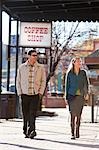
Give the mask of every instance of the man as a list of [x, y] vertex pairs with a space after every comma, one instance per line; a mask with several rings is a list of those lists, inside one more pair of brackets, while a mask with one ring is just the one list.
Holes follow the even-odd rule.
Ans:
[[45, 70], [43, 66], [37, 62], [37, 52], [34, 50], [30, 50], [28, 53], [28, 60], [24, 63], [19, 66], [17, 77], [17, 85], [16, 83], [17, 89], [17, 93], [20, 97], [21, 95], [22, 103], [23, 121], [23, 132], [25, 135], [25, 137], [32, 138], [30, 139], [34, 138], [35, 135], [36, 137], [36, 129], [35, 124], [36, 118], [36, 114], [39, 102], [39, 101], [42, 96], [43, 95], [46, 84], [46, 77]]

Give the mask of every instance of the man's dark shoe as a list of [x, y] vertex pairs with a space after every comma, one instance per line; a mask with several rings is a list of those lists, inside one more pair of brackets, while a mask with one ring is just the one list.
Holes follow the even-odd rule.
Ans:
[[23, 130], [23, 134], [26, 134], [26, 132], [27, 131]]
[[24, 129], [23, 133], [25, 136], [25, 138], [29, 138], [29, 137], [26, 131]]
[[36, 135], [37, 135], [35, 131], [32, 131], [29, 136], [29, 138], [33, 139]]
[[28, 134], [25, 134], [25, 138], [29, 138]]

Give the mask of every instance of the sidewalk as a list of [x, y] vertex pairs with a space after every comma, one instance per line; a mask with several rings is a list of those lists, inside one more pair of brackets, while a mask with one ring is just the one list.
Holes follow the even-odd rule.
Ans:
[[99, 148], [99, 120], [98, 123], [90, 123], [91, 119], [91, 114], [90, 112], [91, 108], [87, 106], [85, 106], [83, 111], [81, 123], [80, 134], [81, 135], [79, 139], [73, 140], [70, 139], [71, 135], [70, 134], [70, 116], [68, 111], [68, 107], [66, 110], [66, 108], [44, 109], [42, 110], [45, 110], [53, 112], [53, 111], [56, 112], [57, 116], [52, 117], [44, 116], [37, 117], [36, 126], [37, 132], [37, 136], [33, 139], [24, 138], [24, 136], [22, 132], [22, 128], [23, 124], [22, 119], [11, 119], [7, 121], [2, 119], [1, 121], [0, 119], [0, 150], [70, 150], [93, 150], [91, 149], [98, 150]]

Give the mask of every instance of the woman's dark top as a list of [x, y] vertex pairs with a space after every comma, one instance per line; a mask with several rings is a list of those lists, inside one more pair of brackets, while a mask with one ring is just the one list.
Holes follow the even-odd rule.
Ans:
[[87, 94], [88, 92], [88, 81], [87, 76], [85, 70], [80, 70], [78, 75], [76, 75], [72, 70], [70, 71], [69, 72], [67, 76], [66, 87], [66, 95], [70, 94], [71, 95], [75, 95], [73, 96], [78, 95], [77, 92], [78, 91], [79, 91], [79, 95], [83, 96]]

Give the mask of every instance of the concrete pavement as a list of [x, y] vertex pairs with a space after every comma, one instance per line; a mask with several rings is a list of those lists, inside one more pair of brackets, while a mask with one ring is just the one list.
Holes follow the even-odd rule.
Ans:
[[81, 120], [80, 137], [79, 139], [73, 140], [70, 139], [71, 136], [70, 131], [70, 116], [68, 111], [68, 107], [67, 109], [65, 108], [45, 109], [45, 107], [43, 110], [54, 112], [56, 112], [57, 116], [52, 117], [44, 116], [37, 117], [36, 123], [37, 135], [34, 139], [32, 139], [24, 138], [24, 137], [22, 129], [23, 124], [22, 119], [11, 119], [7, 121], [3, 119], [1, 120], [0, 121], [0, 150], [70, 150], [79, 150], [77, 149], [84, 150], [93, 150], [91, 149], [97, 150], [99, 149], [99, 118], [97, 118], [98, 122], [98, 123], [90, 123], [91, 121], [91, 109], [89, 106], [85, 106], [83, 110], [82, 118]]

